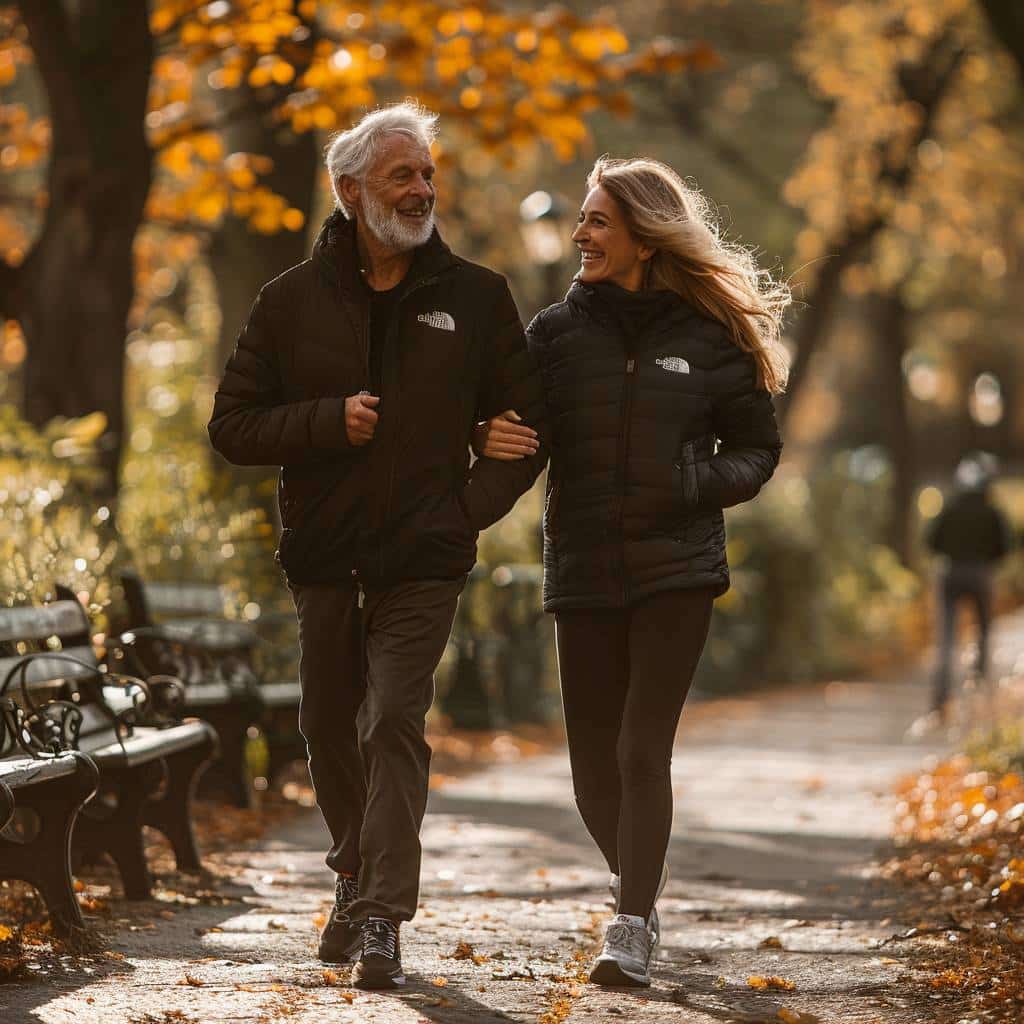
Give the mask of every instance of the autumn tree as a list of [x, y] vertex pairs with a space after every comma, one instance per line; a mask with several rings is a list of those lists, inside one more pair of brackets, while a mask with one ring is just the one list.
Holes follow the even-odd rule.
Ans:
[[824, 344], [838, 304], [844, 296], [865, 301], [878, 371], [872, 398], [877, 402], [879, 439], [889, 452], [892, 473], [891, 544], [905, 561], [911, 554], [911, 509], [916, 480], [905, 377], [906, 357], [913, 343], [911, 321], [943, 299], [964, 274], [985, 282], [1005, 276], [1009, 254], [1021, 241], [1014, 219], [1024, 177], [1024, 141], [1015, 111], [1020, 92], [1004, 52], [994, 46], [981, 10], [973, 0], [915, 0], [867, 5], [846, 0], [811, 0], [799, 60], [811, 84], [833, 107], [829, 121], [811, 140], [804, 160], [786, 185], [785, 198], [805, 212], [808, 222], [797, 238], [796, 264], [814, 269], [805, 277], [807, 305], [791, 332], [796, 351], [784, 417], [797, 408], [812, 359]]
[[[569, 159], [588, 139], [587, 115], [596, 109], [628, 110], [627, 81], [633, 76], [677, 71], [697, 61], [695, 51], [663, 43], [634, 50], [611, 16], [581, 17], [564, 10], [512, 11], [487, 0], [470, 7], [451, 2], [335, 2], [331, 0], [154, 0], [147, 21], [145, 4], [130, 5], [130, 13], [101, 1], [23, 0], [7, 20], [6, 45], [29, 50], [46, 91], [50, 130], [45, 209], [28, 250], [4, 264], [1, 313], [19, 323], [27, 346], [23, 370], [25, 415], [33, 422], [98, 410], [108, 417], [104, 463], [108, 495], [115, 493], [123, 429], [123, 340], [133, 292], [131, 246], [141, 221], [214, 235], [214, 249], [231, 244], [237, 255], [240, 224], [261, 235], [293, 231], [294, 245], [251, 246], [293, 263], [312, 204], [314, 134], [344, 125], [373, 103], [410, 94], [440, 113], [447, 132], [438, 156], [451, 159], [461, 132], [510, 163], [544, 142], [561, 158]], [[225, 330], [233, 330], [238, 308], [228, 311]], [[269, 265], [252, 258], [259, 279]], [[73, 365], [73, 379], [51, 370]], [[238, 303], [225, 284], [225, 299]], [[157, 173], [150, 190], [154, 153]]]

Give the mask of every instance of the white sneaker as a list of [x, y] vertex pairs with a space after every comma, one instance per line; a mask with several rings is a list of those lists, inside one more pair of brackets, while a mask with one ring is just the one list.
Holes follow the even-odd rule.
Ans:
[[652, 933], [647, 923], [639, 916], [616, 914], [607, 926], [602, 950], [590, 971], [589, 980], [595, 984], [611, 986], [645, 987], [650, 985], [649, 964], [653, 950]]

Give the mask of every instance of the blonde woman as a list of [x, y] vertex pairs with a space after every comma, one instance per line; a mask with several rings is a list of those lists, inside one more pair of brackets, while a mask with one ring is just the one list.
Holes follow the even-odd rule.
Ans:
[[[616, 910], [589, 978], [599, 984], [644, 986], [659, 933], [655, 903], [667, 879], [666, 856], [673, 811], [670, 766], [678, 719], [707, 636], [713, 600], [729, 587], [722, 509], [752, 499], [773, 473], [782, 448], [770, 396], [784, 387], [788, 362], [778, 334], [790, 291], [757, 266], [751, 253], [720, 238], [705, 198], [668, 167], [651, 159], [599, 159], [591, 173], [574, 238], [582, 264], [565, 300], [539, 312], [526, 333], [543, 374], [552, 452], [544, 520], [544, 608], [556, 616], [557, 650], [575, 796], [582, 818], [612, 871]], [[480, 455], [506, 461], [531, 455], [538, 441], [512, 410], [478, 427], [475, 444]]]

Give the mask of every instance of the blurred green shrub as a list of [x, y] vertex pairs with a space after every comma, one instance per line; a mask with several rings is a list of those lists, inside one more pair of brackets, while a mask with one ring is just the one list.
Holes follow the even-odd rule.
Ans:
[[75, 420], [57, 419], [39, 432], [19, 418], [13, 406], [0, 404], [0, 603], [7, 605], [39, 603], [52, 596], [55, 581], [69, 585], [89, 608], [100, 631], [106, 627], [103, 611], [111, 601], [112, 581], [124, 555], [114, 529], [112, 510], [94, 497], [98, 476], [95, 469], [95, 444], [107, 425], [101, 414]]
[[836, 453], [807, 475], [784, 464], [758, 500], [727, 512], [732, 589], [717, 602], [709, 641], [697, 677], [697, 686], [706, 691], [733, 690], [761, 683], [808, 680], [838, 673], [864, 671], [907, 652], [919, 637], [922, 623], [921, 586], [918, 577], [902, 567], [890, 549], [881, 543], [888, 507], [886, 470], [869, 449]]

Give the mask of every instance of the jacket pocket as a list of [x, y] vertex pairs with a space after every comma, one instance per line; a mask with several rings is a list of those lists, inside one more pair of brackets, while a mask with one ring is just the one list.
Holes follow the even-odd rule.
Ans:
[[697, 510], [700, 500], [700, 493], [696, 461], [696, 442], [688, 441], [682, 445], [679, 460], [674, 464], [678, 475], [682, 507], [684, 514], [691, 514]]

